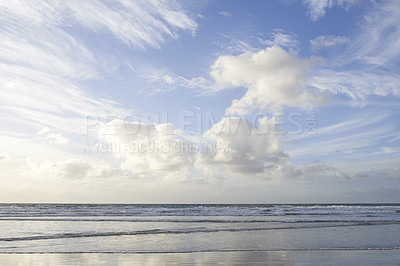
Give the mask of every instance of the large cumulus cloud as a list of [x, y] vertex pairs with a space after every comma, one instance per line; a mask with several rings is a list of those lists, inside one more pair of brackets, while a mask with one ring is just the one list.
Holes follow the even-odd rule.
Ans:
[[273, 46], [257, 52], [247, 52], [236, 56], [228, 55], [219, 57], [211, 67], [211, 75], [215, 80], [219, 87], [227, 88], [240, 87], [245, 87], [247, 90], [243, 97], [233, 100], [231, 106], [225, 111], [230, 114], [247, 114], [257, 109], [277, 111], [284, 105], [295, 107], [303, 107], [319, 105], [325, 103], [331, 94], [327, 92], [306, 87], [306, 83], [307, 71], [311, 65], [315, 63], [319, 59], [315, 58], [303, 60], [297, 58], [296, 54], [288, 52], [277, 46]]

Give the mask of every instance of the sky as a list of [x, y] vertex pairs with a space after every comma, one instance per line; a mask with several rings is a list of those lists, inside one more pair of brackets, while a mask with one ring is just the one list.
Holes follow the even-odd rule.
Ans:
[[190, 1], [134, 0], [30, 1], [0, 1], [0, 202], [133, 203], [335, 203], [400, 202], [400, 1], [323, 0], [239, 1], [224, 0]]

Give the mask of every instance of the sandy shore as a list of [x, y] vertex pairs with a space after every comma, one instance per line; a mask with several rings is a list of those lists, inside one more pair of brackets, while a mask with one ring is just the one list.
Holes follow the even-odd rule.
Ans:
[[44, 254], [0, 254], [0, 265], [261, 265], [265, 264], [272, 265], [400, 265], [400, 250], [335, 250], [313, 251], [262, 251], [216, 252], [176, 253], [123, 254], [119, 253], [108, 254], [104, 253]]

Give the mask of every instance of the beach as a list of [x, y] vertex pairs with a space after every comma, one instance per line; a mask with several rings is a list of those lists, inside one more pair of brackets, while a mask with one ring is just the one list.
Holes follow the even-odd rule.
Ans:
[[238, 205], [232, 204], [202, 205], [166, 204], [162, 205], [114, 204], [0, 204], [0, 265], [11, 265], [20, 263], [30, 265], [132, 265], [132, 263], [154, 265], [172, 264], [195, 265], [234, 264], [243, 265], [267, 263], [281, 265], [355, 265], [378, 264], [395, 265], [400, 259], [400, 206], [396, 204], [278, 204]]
[[0, 264], [3, 265], [103, 265], [266, 265], [264, 264], [273, 265], [399, 265], [400, 257], [400, 250], [325, 250], [323, 251], [269, 251], [213, 252], [170, 253], [128, 254], [87, 253], [73, 254], [0, 254]]

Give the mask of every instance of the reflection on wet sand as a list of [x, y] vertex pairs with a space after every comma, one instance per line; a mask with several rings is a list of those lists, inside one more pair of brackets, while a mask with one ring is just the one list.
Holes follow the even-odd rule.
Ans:
[[392, 250], [335, 250], [313, 251], [271, 251], [207, 252], [183, 253], [151, 253], [145, 254], [111, 253], [84, 253], [62, 254], [0, 254], [0, 265], [179, 265], [214, 265], [218, 264], [235, 265], [245, 265], [264, 264], [266, 263], [274, 265], [319, 265], [323, 264], [348, 265], [357, 265], [386, 264], [396, 265], [400, 259], [400, 249]]

